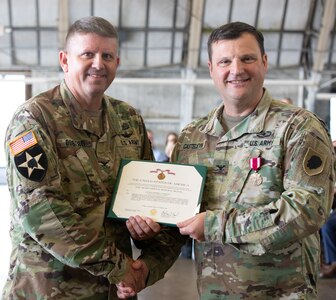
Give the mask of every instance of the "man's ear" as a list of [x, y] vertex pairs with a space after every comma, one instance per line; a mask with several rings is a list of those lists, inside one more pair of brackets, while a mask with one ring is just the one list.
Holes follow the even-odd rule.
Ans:
[[268, 68], [268, 58], [267, 54], [264, 54], [263, 57], [263, 63], [265, 67], [266, 72]]
[[208, 66], [211, 79], [212, 77], [212, 64], [210, 60], [208, 60]]
[[68, 70], [67, 54], [68, 53], [62, 50], [59, 53], [59, 62], [61, 67], [64, 72], [67, 72]]

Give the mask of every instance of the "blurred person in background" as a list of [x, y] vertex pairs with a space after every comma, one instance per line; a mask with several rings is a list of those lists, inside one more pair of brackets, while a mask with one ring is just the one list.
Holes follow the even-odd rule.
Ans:
[[[334, 187], [334, 196], [332, 210], [325, 224], [322, 226], [321, 231], [323, 246], [323, 255], [325, 263], [322, 266], [320, 276], [322, 278], [331, 278], [336, 277], [336, 184]], [[336, 153], [336, 140], [333, 142], [333, 146]]]
[[176, 144], [178, 136], [175, 132], [169, 132], [166, 137], [165, 150], [165, 154], [167, 158], [167, 161], [170, 161], [171, 155], [174, 148]]
[[[168, 161], [170, 161], [173, 150], [177, 142], [178, 135], [174, 132], [170, 132], [167, 134], [166, 141], [165, 153], [168, 158]], [[181, 257], [185, 258], [190, 259], [192, 258], [192, 254], [193, 250], [192, 251], [193, 242], [192, 238], [188, 237], [184, 245], [182, 246], [181, 251]]]
[[155, 161], [160, 162], [166, 162], [168, 159], [164, 152], [157, 148], [155, 144], [154, 134], [152, 130], [148, 129], [147, 130], [147, 135], [149, 140], [150, 140], [154, 156], [155, 160]]

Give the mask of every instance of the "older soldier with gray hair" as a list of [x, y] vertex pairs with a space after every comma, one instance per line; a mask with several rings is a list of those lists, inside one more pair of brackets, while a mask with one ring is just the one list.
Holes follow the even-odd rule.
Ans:
[[328, 132], [323, 122], [310, 112], [298, 107], [290, 106], [272, 98], [270, 93], [262, 86], [267, 69], [267, 57], [265, 53], [262, 34], [249, 24], [234, 22], [215, 29], [211, 34], [208, 41], [209, 60], [208, 65], [211, 77], [224, 103], [214, 109], [205, 117], [186, 126], [180, 135], [172, 157], [173, 162], [204, 165], [208, 167], [207, 180], [200, 214], [179, 224], [180, 232], [197, 240], [195, 248], [200, 299], [317, 299], [316, 283], [318, 278], [320, 250], [319, 230], [328, 216], [332, 201], [335, 176], [334, 169], [335, 157]]
[[23, 299], [27, 300], [44, 299], [117, 299], [118, 294], [116, 284], [128, 284], [133, 290], [132, 296], [138, 291], [160, 279], [178, 256], [183, 242], [177, 230], [160, 230], [160, 226], [148, 219], [137, 219], [144, 235], [151, 239], [135, 244], [142, 250], [138, 260], [133, 261], [130, 237], [125, 222], [118, 222], [106, 218], [121, 158], [152, 160], [153, 154], [142, 119], [135, 109], [124, 102], [111, 98], [104, 93], [114, 79], [119, 62], [117, 32], [109, 22], [99, 17], [88, 17], [76, 21], [69, 29], [64, 50], [59, 52], [59, 60], [64, 73], [64, 81], [59, 85], [27, 101], [17, 109], [7, 129], [5, 147], [8, 171], [7, 176], [11, 199], [11, 229], [12, 249], [9, 275], [3, 291], [2, 299]]

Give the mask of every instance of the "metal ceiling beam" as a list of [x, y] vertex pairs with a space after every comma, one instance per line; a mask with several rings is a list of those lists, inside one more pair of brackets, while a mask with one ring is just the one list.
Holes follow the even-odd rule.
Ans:
[[336, 37], [336, 17], [335, 20], [333, 28], [333, 32], [330, 42], [329, 52], [327, 66], [328, 69], [331, 69], [332, 64], [333, 52], [333, 47]]
[[[182, 78], [185, 78], [187, 80], [196, 80], [196, 70], [199, 64], [200, 55], [201, 51], [201, 46], [202, 30], [204, 10], [204, 0], [191, 0], [191, 13], [188, 43], [187, 63], [186, 67], [182, 72]], [[191, 85], [183, 84], [181, 85], [180, 108], [180, 116], [179, 121], [180, 128], [181, 130], [184, 126], [192, 121], [194, 103], [195, 93], [195, 86]]]
[[325, 62], [327, 61], [328, 51], [328, 47], [330, 40], [330, 34], [333, 28], [336, 12], [336, 0], [326, 0], [324, 7], [323, 17], [321, 21], [320, 31], [315, 56], [316, 56], [313, 67], [313, 71], [319, 73], [323, 71]]
[[[179, 85], [202, 86], [212, 86], [213, 82], [211, 78], [198, 78], [193, 75], [194, 73], [189, 76], [184, 76], [175, 78], [171, 78], [145, 77], [138, 77], [134, 78], [128, 77], [118, 77], [114, 79], [113, 84], [142, 85]], [[276, 86], [304, 86], [311, 87], [315, 86], [315, 82], [313, 80], [309, 79], [265, 79], [264, 82], [265, 85]], [[20, 79], [5, 79], [8, 81], [15, 81], [24, 82], [28, 84], [53, 82], [56, 83], [60, 81], [63, 76], [63, 72], [59, 72], [59, 76], [53, 77], [27, 77]], [[0, 73], [7, 73], [10, 71], [4, 71]], [[3, 81], [0, 77], [0, 82]]]
[[39, 5], [39, 0], [35, 0], [36, 19], [36, 24], [37, 28], [36, 32], [37, 46], [37, 64], [40, 65], [41, 65], [41, 37], [40, 22]]
[[202, 28], [204, 9], [204, 0], [193, 0], [192, 3], [191, 16], [189, 34], [189, 39], [187, 59], [187, 68], [194, 69], [198, 68], [200, 49], [202, 33]]
[[150, 8], [150, 4], [151, 6], [150, 0], [147, 0], [146, 3], [146, 15], [145, 20], [144, 43], [144, 67], [148, 67], [148, 44], [149, 26], [149, 22]]
[[58, 15], [59, 16], [58, 21], [58, 47], [59, 49], [63, 49], [66, 36], [69, 26], [69, 0], [59, 0], [58, 5], [59, 12]]
[[256, 13], [255, 17], [254, 26], [255, 28], [259, 29], [258, 26], [259, 16], [261, 4], [261, 0], [258, 0], [257, 2]]
[[13, 21], [12, 4], [10, 0], [7, 1], [8, 5], [8, 16], [9, 22], [8, 27], [11, 29], [9, 35], [10, 33], [10, 51], [11, 63], [12, 65], [16, 65], [16, 52], [14, 39], [14, 35], [12, 27], [13, 25]]
[[173, 13], [172, 28], [171, 48], [170, 62], [173, 66], [174, 62], [175, 45], [176, 31], [176, 26], [177, 16], [178, 8], [178, 4], [177, 0], [174, 0], [174, 9]]
[[326, 0], [324, 4], [323, 17], [321, 21], [320, 30], [318, 39], [317, 46], [315, 53], [315, 60], [312, 68], [311, 79], [315, 82], [315, 86], [308, 89], [308, 94], [305, 103], [308, 110], [315, 111], [315, 105], [316, 95], [321, 81], [322, 73], [324, 69], [324, 66], [327, 60], [328, 54], [328, 46], [330, 42], [330, 35], [334, 23], [336, 12], [336, 0]]
[[282, 46], [285, 24], [286, 17], [287, 13], [288, 4], [288, 0], [285, 0], [281, 23], [279, 34], [279, 39], [277, 53], [276, 67], [280, 67], [280, 62]]
[[303, 74], [305, 78], [306, 78], [311, 69], [312, 63], [312, 58], [311, 47], [312, 39], [314, 32], [313, 27], [314, 29], [314, 20], [316, 15], [315, 14], [316, 12], [317, 0], [312, 0], [310, 3], [308, 14], [304, 31], [303, 35], [303, 39], [301, 49], [300, 59], [300, 63], [303, 68], [304, 74]]

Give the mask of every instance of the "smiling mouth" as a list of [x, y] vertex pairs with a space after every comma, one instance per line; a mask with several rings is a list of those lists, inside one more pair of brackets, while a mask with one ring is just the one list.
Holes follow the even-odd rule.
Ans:
[[105, 78], [106, 76], [107, 75], [99, 74], [88, 74], [88, 76], [95, 78]]
[[226, 83], [235, 84], [240, 85], [238, 84], [242, 84], [248, 81], [249, 81], [249, 79], [246, 79], [242, 80], [227, 80]]

